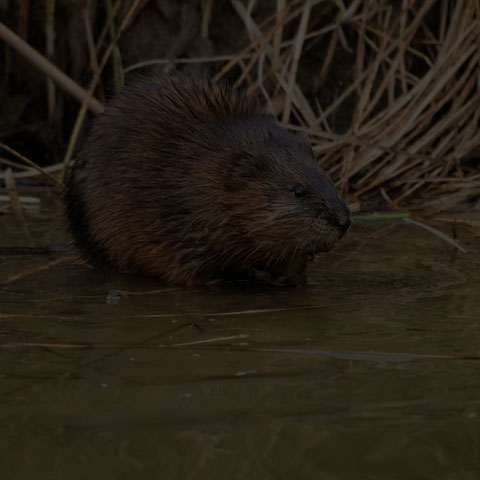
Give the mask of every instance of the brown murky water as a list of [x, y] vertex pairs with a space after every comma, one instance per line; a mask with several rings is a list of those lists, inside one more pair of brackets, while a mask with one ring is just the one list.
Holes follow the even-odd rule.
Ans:
[[[317, 258], [311, 268], [308, 288], [277, 289], [241, 284], [214, 289], [181, 290], [167, 287], [152, 279], [108, 275], [88, 270], [55, 256], [0, 256], [0, 478], [23, 479], [413, 479], [480, 479], [480, 239], [461, 229], [459, 240], [467, 251], [464, 255], [418, 227], [401, 223], [387, 226], [355, 226], [342, 246], [327, 256]], [[25, 214], [34, 238], [42, 245], [65, 242], [58, 207], [43, 200], [38, 210]], [[0, 216], [1, 241], [4, 246], [26, 244], [12, 214]]]

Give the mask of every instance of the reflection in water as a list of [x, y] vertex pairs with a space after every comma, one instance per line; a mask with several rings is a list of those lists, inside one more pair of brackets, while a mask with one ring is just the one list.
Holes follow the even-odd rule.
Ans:
[[[305, 288], [277, 289], [242, 283], [192, 290], [168, 287], [153, 279], [112, 275], [83, 268], [66, 257], [42, 255], [6, 255], [0, 258], [0, 405], [1, 478], [143, 478], [182, 479], [243, 478], [247, 479], [346, 478], [478, 478], [480, 471], [480, 400], [478, 335], [480, 320], [478, 238], [459, 230], [459, 240], [468, 253], [462, 254], [414, 225], [397, 225], [354, 228], [342, 246], [327, 256], [317, 258], [309, 270], [310, 284]], [[41, 246], [65, 243], [57, 210], [26, 215], [33, 236]], [[0, 217], [3, 245], [23, 245], [21, 233], [9, 214]]]

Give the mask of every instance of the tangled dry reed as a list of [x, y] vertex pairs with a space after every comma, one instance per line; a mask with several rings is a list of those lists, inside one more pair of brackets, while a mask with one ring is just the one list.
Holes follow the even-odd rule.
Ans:
[[[154, 66], [171, 69], [175, 64], [215, 64], [216, 78], [228, 76], [260, 98], [283, 124], [308, 132], [320, 163], [332, 176], [351, 203], [386, 203], [398, 209], [448, 210], [468, 201], [478, 201], [480, 194], [480, 132], [479, 128], [480, 72], [480, 3], [476, 0], [404, 0], [397, 2], [382, 0], [319, 0], [267, 2], [270, 9], [261, 8], [260, 2], [231, 0], [231, 5], [243, 24], [243, 44], [236, 53], [207, 56], [178, 56], [181, 47], [173, 44], [164, 58], [143, 58], [133, 64], [122, 66], [122, 55], [116, 45], [122, 33], [126, 32], [148, 3], [144, 1], [128, 2], [118, 0], [107, 13], [104, 27], [94, 40], [87, 10], [85, 16], [86, 31], [89, 37], [92, 83], [83, 90], [72, 92], [78, 98], [83, 96], [83, 105], [70, 139], [70, 147], [63, 164], [47, 167], [48, 175], [56, 175], [67, 168], [87, 109], [99, 110], [98, 102], [88, 100], [102, 80], [109, 81], [102, 71], [113, 51], [114, 64], [109, 73], [120, 84], [127, 73]], [[208, 38], [210, 28], [214, 21], [216, 4], [211, 0], [205, 0], [200, 4], [199, 37]], [[4, 164], [17, 167], [13, 174], [17, 180], [42, 173], [28, 165], [24, 166], [10, 159]], [[47, 64], [43, 71], [65, 90], [71, 88], [59, 79], [59, 72]], [[49, 112], [54, 104], [54, 90], [49, 88]], [[189, 36], [182, 31], [178, 41]], [[54, 28], [50, 20], [47, 30]]]

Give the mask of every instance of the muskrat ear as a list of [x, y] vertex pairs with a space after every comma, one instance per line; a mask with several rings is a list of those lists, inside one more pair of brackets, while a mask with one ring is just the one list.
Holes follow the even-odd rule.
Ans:
[[303, 147], [307, 153], [313, 157], [314, 157], [314, 155], [310, 140], [306, 132], [302, 131], [297, 131], [293, 132], [295, 136], [299, 142]]

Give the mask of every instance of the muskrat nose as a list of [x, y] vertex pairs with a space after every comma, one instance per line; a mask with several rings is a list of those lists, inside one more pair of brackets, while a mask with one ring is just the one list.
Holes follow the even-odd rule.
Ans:
[[337, 222], [338, 227], [342, 234], [343, 235], [346, 233], [350, 226], [352, 222], [351, 216], [349, 213], [348, 216], [346, 216]]
[[340, 231], [342, 236], [346, 233], [352, 223], [352, 219], [349, 211], [348, 210], [336, 213], [330, 217], [329, 222], [332, 226], [336, 227]]

